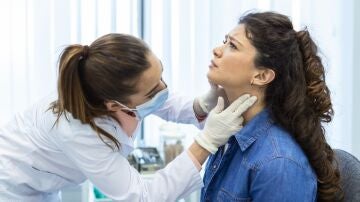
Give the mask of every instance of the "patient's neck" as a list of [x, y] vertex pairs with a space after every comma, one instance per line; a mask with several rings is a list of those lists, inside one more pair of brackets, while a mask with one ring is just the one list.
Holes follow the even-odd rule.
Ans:
[[246, 124], [248, 122], [265, 108], [265, 106], [264, 97], [262, 93], [256, 92], [242, 92], [235, 90], [231, 90], [225, 89], [226, 93], [230, 103], [234, 102], [234, 101], [242, 95], [246, 93], [250, 94], [251, 96], [255, 96], [257, 97], [257, 101], [255, 102], [253, 106], [252, 106], [243, 114], [244, 120], [244, 124]]

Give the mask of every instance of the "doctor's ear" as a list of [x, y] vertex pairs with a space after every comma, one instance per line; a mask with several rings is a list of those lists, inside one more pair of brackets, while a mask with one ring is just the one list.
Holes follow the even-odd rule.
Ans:
[[262, 87], [270, 83], [274, 80], [275, 76], [275, 72], [271, 69], [270, 68], [266, 68], [264, 69], [258, 69], [255, 74], [253, 78], [252, 77], [251, 85], [258, 85], [256, 86]]
[[108, 111], [116, 111], [122, 108], [121, 105], [120, 105], [117, 103], [113, 101], [105, 101], [104, 103]]

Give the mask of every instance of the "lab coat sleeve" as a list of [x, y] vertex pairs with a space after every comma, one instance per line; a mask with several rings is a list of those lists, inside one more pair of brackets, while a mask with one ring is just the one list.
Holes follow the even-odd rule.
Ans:
[[168, 98], [164, 105], [158, 111], [154, 112], [154, 115], [158, 116], [163, 119], [169, 121], [179, 123], [189, 124], [193, 124], [194, 125], [200, 129], [202, 129], [204, 126], [205, 121], [199, 122], [196, 117], [193, 108], [193, 99], [191, 99], [187, 97], [172, 93], [170, 93]]
[[86, 135], [77, 135], [73, 138], [62, 141], [61, 146], [64, 152], [88, 178], [89, 180], [107, 196], [116, 201], [152, 201], [157, 202], [166, 201], [175, 201], [186, 196], [192, 192], [202, 187], [202, 180], [199, 172], [186, 152], [181, 154], [164, 168], [154, 174], [152, 180], [143, 180], [141, 176], [118, 151], [113, 151], [101, 141], [99, 137], [95, 134], [88, 134]]

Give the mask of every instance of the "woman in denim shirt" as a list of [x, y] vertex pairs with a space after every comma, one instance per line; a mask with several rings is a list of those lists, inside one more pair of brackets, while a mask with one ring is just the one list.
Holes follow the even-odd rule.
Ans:
[[209, 81], [223, 87], [230, 102], [234, 100], [242, 94], [247, 93], [257, 96], [258, 102], [243, 115], [246, 124], [243, 129], [230, 139], [227, 145], [219, 149], [216, 154], [209, 158], [204, 178], [204, 185], [201, 196], [201, 201], [309, 201], [332, 201], [341, 200], [342, 192], [339, 184], [340, 178], [338, 169], [334, 163], [334, 154], [326, 140], [322, 122], [331, 122], [333, 112], [329, 90], [325, 82], [324, 68], [317, 53], [317, 47], [311, 38], [307, 30], [295, 31], [289, 18], [283, 15], [271, 12], [250, 13], [242, 17], [236, 27], [226, 35], [222, 45], [213, 49], [213, 57], [208, 74]]

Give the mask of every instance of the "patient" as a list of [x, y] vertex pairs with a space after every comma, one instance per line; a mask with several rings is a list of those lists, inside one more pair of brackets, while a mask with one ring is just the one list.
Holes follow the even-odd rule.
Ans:
[[317, 53], [317, 47], [306, 29], [298, 32], [295, 31], [289, 18], [280, 14], [269, 12], [262, 13], [250, 13], [242, 17], [236, 27], [226, 35], [222, 45], [213, 50], [213, 57], [208, 74], [209, 81], [223, 87], [230, 102], [245, 93], [257, 96], [258, 102], [243, 115], [246, 124], [242, 130], [229, 140], [228, 144], [218, 150], [217, 154], [210, 156], [206, 169], [201, 197], [201, 201], [302, 201], [331, 201], [342, 200], [342, 192], [339, 184], [340, 180], [339, 172], [334, 162], [334, 153], [325, 139], [325, 134], [322, 123], [331, 121], [333, 113], [329, 90], [325, 82], [324, 67]]

